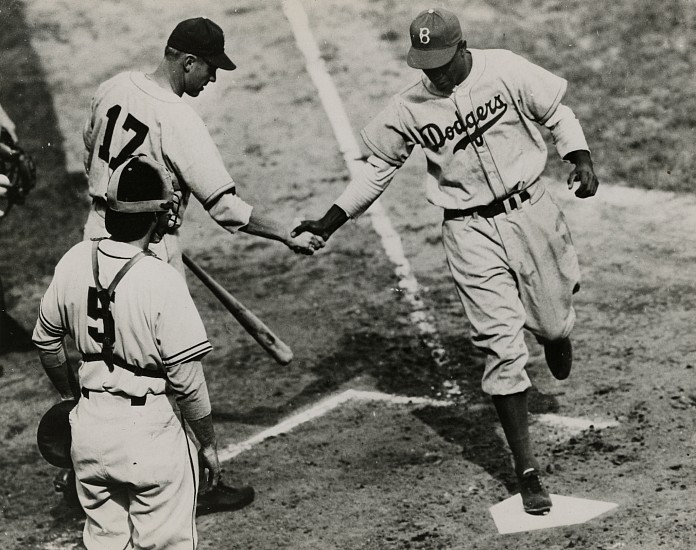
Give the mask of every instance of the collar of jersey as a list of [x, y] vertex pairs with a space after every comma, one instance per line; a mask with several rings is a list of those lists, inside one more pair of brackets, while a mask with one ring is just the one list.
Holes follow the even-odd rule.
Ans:
[[[482, 50], [474, 49], [468, 49], [472, 57], [472, 67], [470, 73], [467, 78], [455, 87], [453, 93], [471, 87], [481, 76], [486, 64], [486, 59], [485, 54]], [[424, 86], [429, 93], [441, 97], [450, 97], [452, 94], [441, 93], [423, 73], [421, 80]]]
[[137, 254], [141, 250], [139, 247], [126, 243], [110, 240], [112, 239], [104, 239], [99, 242], [98, 251], [102, 254], [108, 257], [120, 259], [128, 260]]
[[176, 103], [181, 102], [184, 100], [175, 94], [172, 90], [168, 90], [160, 86], [152, 80], [146, 77], [145, 73], [140, 71], [130, 71], [129, 76], [131, 81], [134, 85], [147, 94], [163, 102]]

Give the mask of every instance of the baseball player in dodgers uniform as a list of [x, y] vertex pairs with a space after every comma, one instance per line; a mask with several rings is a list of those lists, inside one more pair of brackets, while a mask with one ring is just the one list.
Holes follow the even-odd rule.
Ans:
[[583, 198], [595, 195], [598, 184], [582, 129], [573, 112], [562, 103], [567, 81], [506, 50], [467, 50], [457, 16], [441, 8], [420, 12], [411, 25], [408, 64], [426, 74], [399, 93], [361, 132], [370, 153], [361, 176], [353, 180], [321, 220], [305, 220], [293, 232], [309, 231], [327, 238], [348, 219], [360, 215], [384, 190], [417, 145], [423, 149], [428, 163], [427, 199], [445, 210], [442, 234], [449, 267], [472, 328], [473, 343], [488, 355], [481, 388], [491, 395], [512, 452], [525, 511], [544, 515], [553, 505], [540, 476], [540, 468], [532, 450], [527, 421], [527, 389], [532, 385], [525, 371], [528, 355], [522, 328], [528, 328], [543, 345], [550, 370], [559, 380], [569, 376], [573, 352], [569, 338], [575, 319], [571, 296], [579, 287], [578, 263], [565, 219], [540, 180], [548, 152], [536, 124], [549, 128], [561, 158], [576, 164], [568, 179], [569, 189], [579, 180], [576, 196]]
[[132, 154], [144, 153], [165, 166], [174, 174], [178, 215], [170, 219], [170, 231], [152, 250], [161, 258], [171, 263], [183, 273], [184, 269], [178, 239], [178, 229], [191, 193], [197, 198], [216, 222], [232, 234], [238, 230], [282, 242], [295, 252], [309, 254], [322, 245], [321, 240], [292, 239], [290, 230], [261, 208], [251, 206], [236, 195], [236, 184], [227, 171], [221, 156], [201, 118], [181, 97], [185, 94], [196, 98], [208, 83], [216, 82], [217, 69], [233, 70], [237, 67], [224, 52], [224, 34], [219, 26], [207, 18], [199, 17], [181, 21], [170, 34], [162, 62], [153, 73], [134, 71], [120, 73], [102, 84], [92, 99], [91, 112], [84, 128], [85, 166], [88, 177], [89, 193], [94, 201], [83, 231], [85, 239], [105, 236], [104, 218], [107, 183], [112, 172]]
[[164, 391], [174, 394], [182, 415], [201, 445], [200, 454], [209, 487], [218, 483], [220, 471], [206, 383], [200, 359], [212, 349], [185, 282], [176, 269], [154, 256], [148, 249], [149, 241], [158, 239], [165, 226], [174, 190], [164, 168], [146, 157], [136, 157], [118, 167], [108, 185], [106, 225], [112, 237], [80, 242], [67, 252], [56, 266], [54, 277], [43, 298], [33, 336], [45, 370], [63, 398], [72, 398], [70, 375], [63, 342], [64, 336], [71, 335], [82, 358], [79, 368], [80, 399], [70, 415], [72, 438], [71, 455], [77, 478], [77, 492], [86, 516], [83, 538], [88, 549], [142, 548], [193, 549], [196, 545], [195, 507], [199, 478], [197, 452]]

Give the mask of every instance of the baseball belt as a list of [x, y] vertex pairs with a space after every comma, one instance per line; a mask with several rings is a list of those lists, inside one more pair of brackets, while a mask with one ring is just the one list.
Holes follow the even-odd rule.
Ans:
[[466, 209], [444, 209], [444, 219], [449, 220], [477, 215], [486, 218], [491, 218], [503, 213], [517, 209], [525, 202], [531, 199], [531, 195], [526, 189], [520, 192], [509, 196], [502, 200], [491, 203], [492, 204]]
[[[117, 396], [125, 398], [130, 399], [131, 406], [145, 406], [147, 399], [147, 395], [141, 396], [131, 396], [121, 392], [105, 392], [111, 394]], [[82, 388], [81, 393], [84, 398], [89, 399], [91, 393], [97, 393], [105, 393], [103, 392], [95, 392], [94, 390], [90, 390], [86, 388]]]

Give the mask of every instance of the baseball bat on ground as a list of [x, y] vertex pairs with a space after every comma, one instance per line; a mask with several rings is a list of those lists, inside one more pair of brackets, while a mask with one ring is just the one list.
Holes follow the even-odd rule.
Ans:
[[281, 365], [288, 365], [293, 359], [293, 351], [269, 329], [260, 319], [229, 292], [201, 267], [184, 253], [182, 257], [184, 263], [218, 299], [222, 304], [262, 347]]

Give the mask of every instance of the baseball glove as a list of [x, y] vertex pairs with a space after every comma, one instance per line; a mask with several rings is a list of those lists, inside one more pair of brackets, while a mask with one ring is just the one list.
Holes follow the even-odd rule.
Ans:
[[0, 134], [0, 195], [5, 203], [0, 217], [6, 214], [14, 204], [23, 204], [26, 196], [36, 186], [36, 167], [32, 156], [13, 141], [9, 133], [4, 128]]
[[37, 432], [37, 444], [40, 452], [44, 459], [54, 466], [61, 468], [72, 468], [72, 462], [70, 454], [71, 442], [71, 431], [69, 421], [69, 414], [78, 402], [74, 400], [66, 400], [53, 405], [43, 416], [40, 421]]

